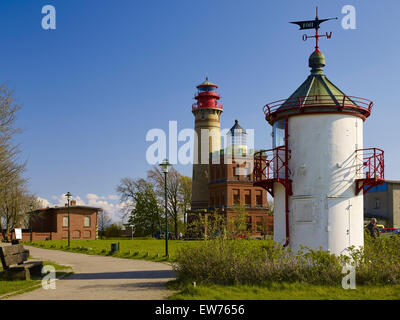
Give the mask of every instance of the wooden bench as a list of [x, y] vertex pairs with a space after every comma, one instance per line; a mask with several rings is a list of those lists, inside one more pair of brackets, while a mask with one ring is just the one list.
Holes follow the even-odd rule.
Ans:
[[43, 265], [42, 261], [25, 262], [28, 258], [29, 254], [29, 250], [25, 249], [20, 243], [16, 245], [12, 245], [4, 246], [0, 247], [0, 257], [2, 264], [4, 270], [2, 276], [7, 279], [15, 279], [30, 280], [32, 275], [37, 276], [41, 276], [41, 272]]

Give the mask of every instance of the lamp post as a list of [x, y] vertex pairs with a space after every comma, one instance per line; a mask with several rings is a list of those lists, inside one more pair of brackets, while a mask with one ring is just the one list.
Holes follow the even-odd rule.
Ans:
[[168, 169], [171, 165], [166, 158], [160, 165], [164, 173], [164, 177], [165, 205], [165, 256], [168, 257], [168, 227], [167, 200], [167, 177]]
[[31, 201], [30, 206], [30, 211], [29, 220], [30, 236], [30, 241], [32, 244], [32, 214], [33, 208], [33, 204]]
[[134, 225], [132, 224], [130, 225], [131, 229], [131, 240], [133, 240], [134, 230], [133, 232]]
[[72, 195], [69, 191], [66, 195], [67, 199], [68, 213], [68, 247], [70, 247], [70, 199]]

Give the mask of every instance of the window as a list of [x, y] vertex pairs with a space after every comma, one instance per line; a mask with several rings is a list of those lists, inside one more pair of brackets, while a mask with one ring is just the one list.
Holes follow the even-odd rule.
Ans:
[[247, 190], [243, 191], [245, 192], [245, 205], [247, 206], [251, 206], [251, 190]]
[[90, 227], [91, 221], [90, 217], [84, 217], [84, 227]]
[[375, 209], [379, 209], [380, 207], [380, 200], [379, 199], [375, 199]]
[[252, 230], [252, 218], [250, 215], [248, 218], [247, 216], [246, 223], [246, 228], [248, 232], [251, 232]]
[[273, 126], [273, 148], [286, 145], [285, 144], [285, 120], [283, 119], [275, 122]]
[[238, 189], [233, 189], [233, 201], [234, 205], [240, 205], [240, 190]]
[[260, 190], [257, 190], [256, 193], [256, 205], [258, 206], [262, 206], [262, 193], [264, 193]]
[[63, 227], [68, 227], [68, 217], [66, 216], [63, 217], [63, 221], [62, 224], [63, 222]]

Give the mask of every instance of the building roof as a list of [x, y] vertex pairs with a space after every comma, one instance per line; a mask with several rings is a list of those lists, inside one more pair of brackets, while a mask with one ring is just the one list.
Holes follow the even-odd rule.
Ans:
[[239, 134], [247, 134], [245, 130], [245, 129], [242, 128], [239, 124], [238, 120], [235, 120], [235, 124], [234, 125], [230, 130], [228, 134], [231, 134], [233, 136]]
[[385, 178], [385, 183], [398, 184], [400, 184], [400, 180], [386, 180]]
[[311, 70], [310, 74], [307, 78], [293, 93], [289, 98], [272, 102], [268, 104], [264, 107], [264, 112], [266, 116], [266, 120], [272, 125], [274, 122], [287, 116], [311, 113], [346, 113], [355, 115], [360, 117], [364, 120], [370, 115], [373, 104], [373, 102], [367, 99], [349, 96], [344, 93], [327, 78], [323, 71], [325, 64], [325, 57], [321, 51], [317, 50], [309, 56], [309, 66]]
[[206, 77], [206, 80], [204, 82], [197, 86], [197, 88], [208, 86], [211, 86], [217, 88], [219, 87], [215, 84], [211, 83], [208, 79], [208, 77]]
[[[40, 212], [54, 210], [59, 210], [68, 209], [68, 207], [66, 206], [53, 206], [55, 207], [50, 207], [37, 209], [32, 211], [33, 212]], [[98, 207], [89, 206], [79, 205], [70, 206], [70, 209], [86, 209], [99, 211], [103, 211], [103, 209]]]
[[345, 104], [356, 107], [358, 106], [326, 77], [323, 72], [323, 68], [325, 65], [325, 57], [321, 51], [314, 51], [309, 58], [309, 66], [311, 69], [311, 73], [308, 77], [292, 95], [287, 100], [287, 102], [283, 103], [280, 109], [286, 108], [299, 98], [301, 98], [303, 107], [305, 107], [309, 104], [315, 104], [314, 96], [322, 96], [324, 100], [324, 104], [328, 104], [340, 106], [344, 101], [338, 101], [340, 97], [345, 97]]

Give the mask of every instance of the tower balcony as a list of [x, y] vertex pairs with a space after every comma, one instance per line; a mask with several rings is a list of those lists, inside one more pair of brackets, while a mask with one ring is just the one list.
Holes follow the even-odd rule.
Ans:
[[356, 176], [357, 174], [356, 185], [356, 194], [359, 194], [362, 190], [364, 194], [372, 188], [385, 182], [384, 177], [384, 151], [380, 149], [376, 148], [369, 148], [365, 149], [360, 149], [356, 150], [356, 156], [358, 160], [363, 163], [357, 168]]
[[292, 97], [291, 98], [275, 101], [265, 105], [263, 109], [265, 115], [265, 119], [271, 124], [282, 116], [287, 116], [304, 113], [336, 113], [338, 112], [355, 114], [365, 119], [370, 115], [373, 106], [373, 102], [367, 99], [358, 97], [343, 95], [310, 95], [306, 96]]
[[222, 104], [215, 101], [209, 101], [205, 102], [201, 102], [193, 103], [192, 106], [192, 112], [193, 112], [200, 109], [212, 109], [223, 110], [223, 106]]
[[194, 94], [194, 98], [197, 99], [203, 97], [218, 99], [220, 99], [220, 94], [218, 92], [214, 91], [198, 91], [198, 92]]
[[284, 145], [273, 149], [257, 151], [254, 155], [253, 184], [255, 186], [261, 187], [265, 189], [274, 197], [273, 184], [276, 182], [281, 183], [287, 190], [290, 195], [292, 194], [292, 182], [289, 178], [289, 174], [288, 161], [290, 153]]

